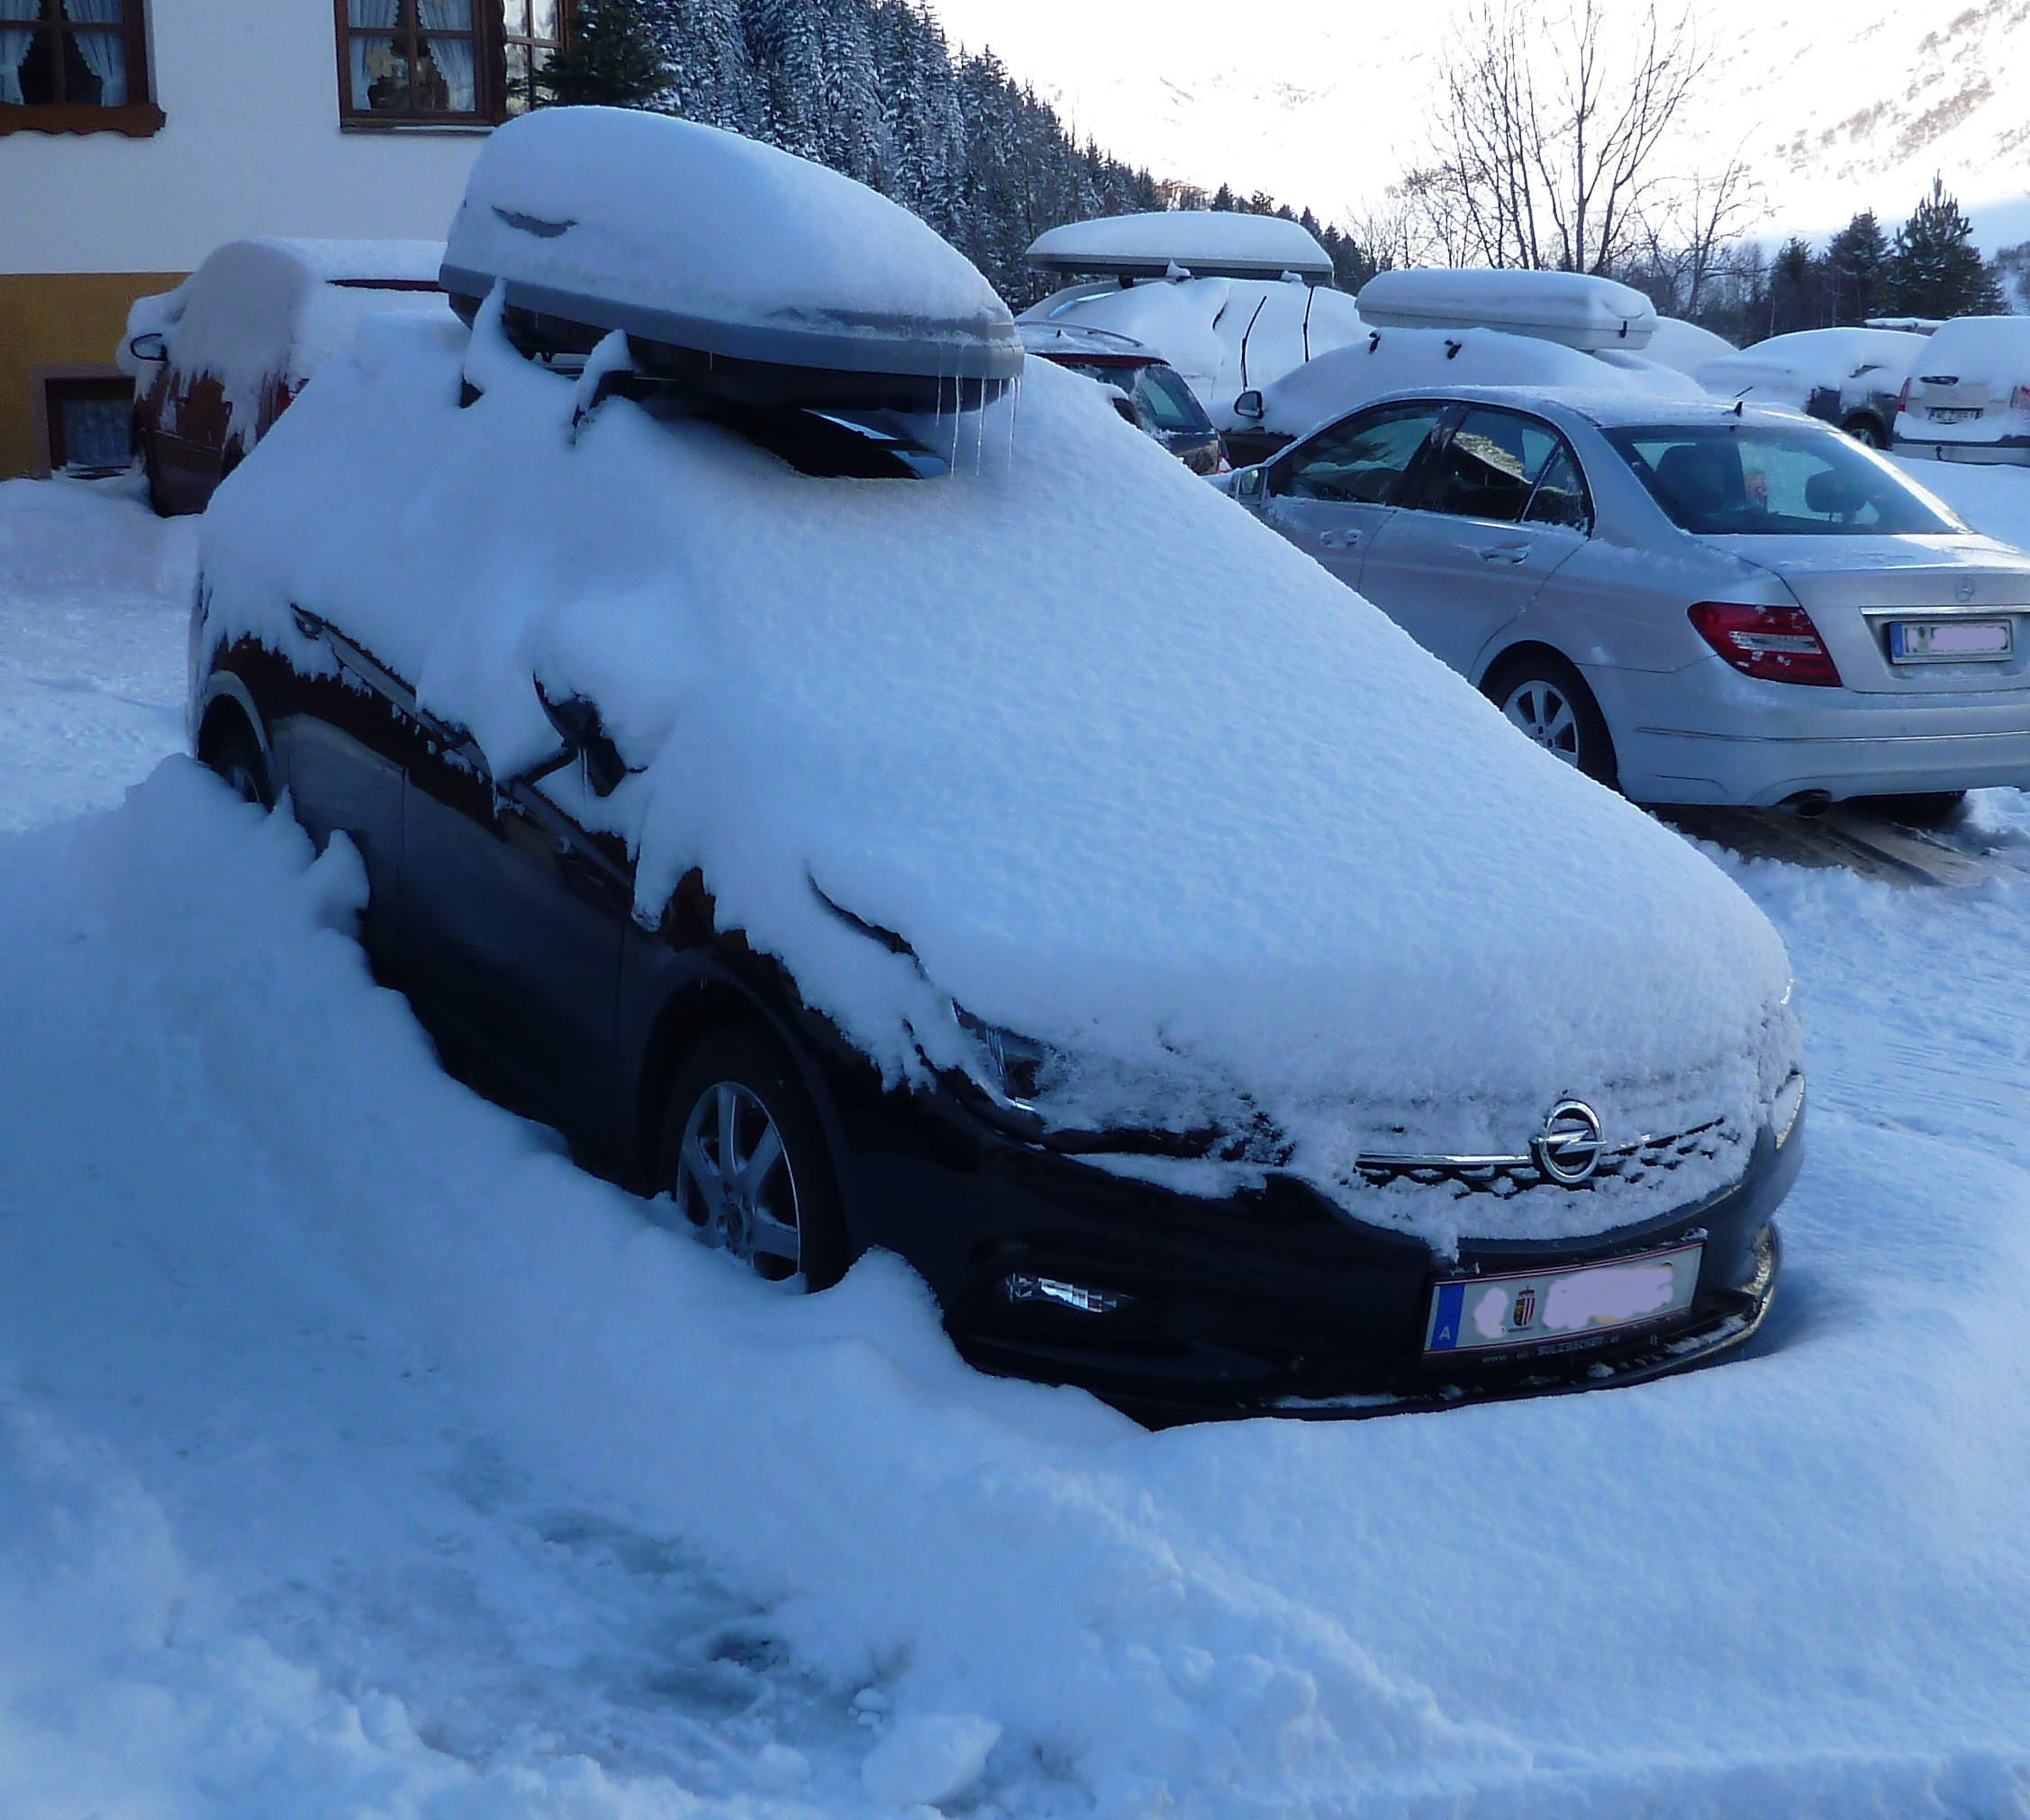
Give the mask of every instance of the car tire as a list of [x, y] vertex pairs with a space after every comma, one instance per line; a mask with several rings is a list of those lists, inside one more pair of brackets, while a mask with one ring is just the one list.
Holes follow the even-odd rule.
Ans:
[[267, 810], [274, 809], [275, 796], [272, 779], [258, 739], [237, 711], [230, 711], [220, 727], [201, 742], [199, 761], [220, 776], [243, 801]]
[[[734, 1254], [770, 1281], [801, 1277], [811, 1291], [829, 1287], [843, 1275], [847, 1263], [844, 1225], [827, 1145], [814, 1108], [779, 1046], [756, 1029], [731, 1025], [709, 1033], [685, 1059], [671, 1089], [662, 1125], [657, 1186], [668, 1193], [679, 1227]], [[765, 1146], [773, 1155], [757, 1171], [756, 1164]]]
[[1482, 680], [1482, 692], [1525, 737], [1605, 786], [1618, 789], [1618, 764], [1609, 730], [1594, 696], [1574, 666], [1554, 652], [1534, 648], [1497, 661]]
[[1857, 413], [1840, 424], [1843, 432], [1868, 448], [1885, 452], [1890, 446], [1890, 439], [1876, 419], [1863, 413]]

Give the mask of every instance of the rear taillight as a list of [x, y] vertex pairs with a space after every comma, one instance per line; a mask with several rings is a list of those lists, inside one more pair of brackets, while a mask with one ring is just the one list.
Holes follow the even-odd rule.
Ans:
[[1911, 380], [1907, 376], [1899, 392], [1897, 407], [1898, 412], [1900, 413], [1908, 410], [1910, 392]]
[[2017, 385], [2012, 391], [2010, 398], [2010, 409], [2014, 411], [2022, 411], [2030, 410], [2030, 386]]
[[1699, 633], [1726, 662], [1741, 673], [1763, 680], [1817, 686], [1841, 687], [1841, 679], [1833, 658], [1807, 612], [1801, 607], [1761, 607], [1734, 603], [1699, 602], [1690, 608], [1690, 618]]

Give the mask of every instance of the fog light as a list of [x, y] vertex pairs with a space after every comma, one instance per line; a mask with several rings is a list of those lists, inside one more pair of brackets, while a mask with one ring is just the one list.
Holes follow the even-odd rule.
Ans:
[[1012, 1304], [1047, 1303], [1092, 1316], [1117, 1312], [1128, 1302], [1129, 1297], [1060, 1280], [1019, 1272], [1003, 1279], [1002, 1292]]

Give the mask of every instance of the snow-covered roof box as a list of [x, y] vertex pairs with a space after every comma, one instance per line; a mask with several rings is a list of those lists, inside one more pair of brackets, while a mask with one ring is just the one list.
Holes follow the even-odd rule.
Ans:
[[1362, 289], [1358, 301], [1362, 316], [1371, 326], [1435, 329], [1489, 328], [1554, 341], [1588, 352], [1613, 346], [1637, 352], [1646, 346], [1657, 321], [1654, 306], [1640, 292], [1610, 280], [1589, 275], [1532, 270], [1420, 269], [1381, 272]]
[[1063, 225], [1041, 234], [1028, 249], [1025, 262], [1038, 272], [1151, 278], [1165, 276], [1279, 278], [1288, 274], [1313, 284], [1330, 283], [1334, 271], [1331, 258], [1318, 240], [1299, 223], [1279, 217], [1224, 211], [1165, 211], [1102, 218]]
[[845, 376], [869, 376], [880, 403], [900, 391], [926, 410], [955, 385], [971, 403], [996, 394], [1020, 373], [1023, 356], [1008, 309], [977, 269], [919, 219], [867, 187], [821, 166], [730, 132], [657, 114], [607, 108], [548, 108], [508, 122], [482, 150], [452, 228], [443, 266], [443, 283], [467, 315], [500, 283], [506, 307], [601, 331], [619, 330], [666, 354], [666, 364], [703, 379], [730, 361], [784, 375], [820, 374], [808, 389], [836, 401]]

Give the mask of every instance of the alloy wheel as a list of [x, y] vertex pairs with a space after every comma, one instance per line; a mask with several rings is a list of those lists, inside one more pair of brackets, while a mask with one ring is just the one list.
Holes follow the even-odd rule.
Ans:
[[766, 1107], [752, 1091], [735, 1081], [720, 1081], [704, 1089], [691, 1107], [679, 1146], [676, 1198], [685, 1216], [706, 1241], [750, 1263], [762, 1275], [779, 1281], [798, 1274], [802, 1262], [795, 1184], [781, 1134]]
[[1531, 678], [1517, 684], [1501, 704], [1505, 717], [1532, 741], [1576, 768], [1580, 764], [1580, 727], [1572, 705], [1562, 689], [1551, 682]]

